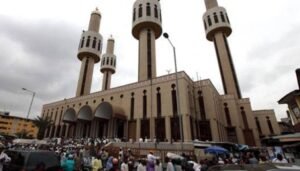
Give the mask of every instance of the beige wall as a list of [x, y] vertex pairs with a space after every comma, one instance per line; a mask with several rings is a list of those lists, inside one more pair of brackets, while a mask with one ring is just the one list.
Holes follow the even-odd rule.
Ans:
[[[277, 120], [275, 114], [274, 110], [257, 110], [252, 112], [254, 113], [254, 118], [257, 117], [260, 124], [261, 129], [262, 131], [262, 135], [260, 136], [267, 136], [280, 135], [281, 133]], [[267, 117], [269, 117], [274, 133], [275, 134], [271, 134], [271, 132], [268, 125], [267, 121]]]
[[[220, 95], [209, 79], [205, 80], [194, 82], [183, 72], [178, 73], [179, 83], [179, 92], [181, 112], [180, 112], [183, 116], [183, 130], [185, 141], [191, 141], [192, 139], [190, 117], [194, 121], [201, 119], [200, 114], [200, 110], [198, 96], [198, 92], [201, 91], [204, 98], [204, 103], [206, 115], [206, 119], [210, 122], [211, 132], [213, 141], [228, 141], [226, 128], [228, 127], [224, 110], [224, 103], [227, 103], [229, 109], [232, 126], [236, 128], [237, 139], [239, 143], [244, 144], [245, 142], [243, 132], [244, 128], [240, 107], [244, 107], [250, 129], [252, 129], [256, 144], [260, 146], [260, 142], [254, 118], [254, 116], [249, 99], [244, 99], [236, 100], [233, 95]], [[123, 110], [128, 120], [130, 116], [130, 108], [131, 94], [134, 93], [135, 102], [134, 109], [134, 118], [137, 122], [136, 138], [139, 138], [140, 130], [140, 119], [142, 119], [143, 113], [143, 100], [144, 90], [146, 90], [147, 100], [147, 118], [157, 118], [157, 103], [156, 98], [157, 88], [160, 88], [162, 108], [162, 117], [166, 118], [165, 122], [166, 132], [166, 138], [170, 138], [170, 119], [173, 115], [172, 106], [172, 98], [171, 89], [172, 84], [176, 84], [175, 79], [175, 73], [163, 76], [154, 79], [130, 84], [114, 88], [104, 91], [97, 92], [84, 96], [72, 98], [44, 105], [43, 108], [43, 116], [50, 116], [52, 111], [52, 120], [54, 120], [57, 113], [55, 125], [62, 124], [62, 118], [59, 122], [60, 115], [62, 114], [69, 108], [73, 108], [78, 115], [79, 110], [86, 104], [90, 106], [94, 114], [97, 108], [103, 101], [108, 102], [113, 106], [121, 107]], [[155, 136], [154, 119], [151, 119], [151, 124], [150, 133], [152, 139]], [[196, 126], [193, 125], [194, 131], [193, 131], [196, 136]], [[274, 132], [280, 129], [274, 125]], [[272, 116], [272, 121], [275, 120], [274, 112]]]
[[0, 115], [0, 133], [4, 133], [10, 135], [15, 135], [15, 134], [20, 132], [23, 130], [24, 130], [29, 133], [27, 134], [35, 138], [36, 138], [38, 130], [38, 129], [33, 123], [31, 120], [25, 120], [27, 119], [12, 116]]

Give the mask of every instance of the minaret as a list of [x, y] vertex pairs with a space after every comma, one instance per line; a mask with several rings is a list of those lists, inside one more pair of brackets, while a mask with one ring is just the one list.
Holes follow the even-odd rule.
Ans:
[[139, 40], [139, 60], [138, 69], [139, 67], [138, 76], [138, 81], [148, 80], [156, 77], [156, 61], [155, 40], [160, 37], [162, 32], [161, 21], [162, 21], [161, 16], [161, 10], [159, 0], [136, 0], [133, 7], [133, 18], [132, 33], [135, 38]]
[[80, 42], [77, 55], [78, 59], [82, 62], [81, 65], [80, 73], [77, 87], [76, 96], [80, 96], [90, 94], [92, 80], [94, 64], [99, 62], [100, 60], [101, 53], [102, 49], [102, 37], [99, 33], [99, 29], [100, 25], [101, 15], [97, 8], [96, 9], [96, 10], [91, 13], [91, 17], [90, 18], [88, 31], [83, 31]]
[[213, 41], [215, 48], [218, 61], [224, 89], [224, 93], [234, 95], [238, 99], [242, 98], [242, 95], [241, 95], [237, 77], [236, 75], [234, 66], [229, 47], [227, 40], [227, 37], [231, 34], [232, 30], [231, 28], [229, 19], [225, 8], [218, 6], [217, 0], [205, 0], [206, 9], [207, 9], [203, 16], [204, 25], [206, 33], [206, 37], [209, 41]]
[[115, 73], [116, 65], [116, 57], [114, 54], [114, 39], [111, 37], [110, 37], [107, 42], [107, 47], [106, 52], [102, 57], [101, 67], [100, 71], [103, 73], [102, 90], [106, 90], [110, 88], [111, 80], [111, 75]]

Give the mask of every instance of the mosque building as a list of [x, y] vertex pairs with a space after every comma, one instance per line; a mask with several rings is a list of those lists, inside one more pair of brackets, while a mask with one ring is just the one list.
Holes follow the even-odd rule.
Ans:
[[[159, 0], [136, 0], [133, 6], [132, 29], [132, 35], [139, 42], [138, 51], [138, 82], [116, 87], [111, 87], [112, 74], [116, 72], [117, 57], [114, 53], [114, 40], [111, 36], [107, 41], [107, 51], [102, 55], [103, 38], [99, 32], [100, 22], [102, 15], [97, 9], [91, 13], [88, 30], [82, 33], [79, 45], [77, 57], [82, 62], [75, 97], [58, 101], [43, 105], [42, 116], [51, 118], [54, 124], [46, 130], [45, 137], [106, 137], [111, 138], [116, 137], [130, 139], [136, 141], [140, 138], [156, 139], [160, 141], [181, 141], [188, 142], [196, 139], [204, 141], [226, 141], [254, 146], [260, 146], [260, 139], [267, 136], [280, 134], [279, 127], [273, 110], [261, 110], [257, 111], [252, 109], [250, 99], [242, 97], [227, 38], [231, 35], [232, 30], [226, 9], [218, 5], [217, 0], [205, 0], [206, 10], [203, 16], [203, 21], [207, 39], [214, 44], [224, 90], [224, 94], [220, 94], [209, 79], [194, 81], [183, 71], [157, 77], [156, 70], [156, 40], [162, 36], [162, 12]], [[100, 71], [103, 73], [102, 87], [101, 91], [91, 93], [91, 85], [94, 65], [99, 62], [101, 67]]]

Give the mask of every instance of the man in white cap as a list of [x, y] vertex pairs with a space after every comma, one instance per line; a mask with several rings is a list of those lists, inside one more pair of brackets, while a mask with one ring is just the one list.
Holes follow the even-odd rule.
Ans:
[[4, 147], [6, 147], [2, 144], [0, 144], [0, 171], [3, 171], [3, 167], [4, 163], [12, 161], [11, 160], [11, 159], [4, 151]]

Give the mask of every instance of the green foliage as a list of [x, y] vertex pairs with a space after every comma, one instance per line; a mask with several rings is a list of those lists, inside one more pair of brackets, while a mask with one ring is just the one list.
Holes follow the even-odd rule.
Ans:
[[38, 132], [37, 139], [43, 139], [44, 135], [45, 132], [47, 128], [53, 124], [53, 123], [50, 117], [45, 117], [45, 118], [38, 116], [33, 120], [33, 124], [38, 128]]

